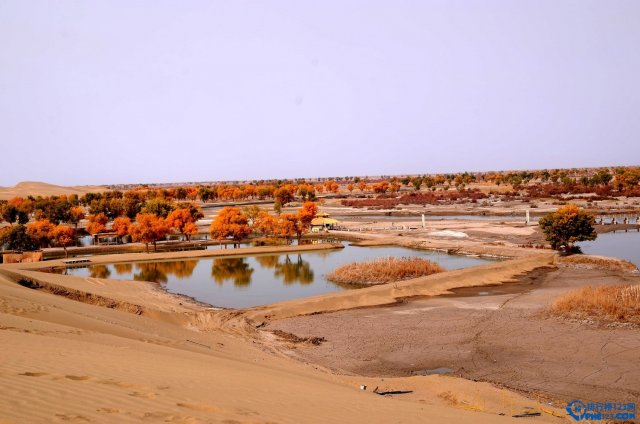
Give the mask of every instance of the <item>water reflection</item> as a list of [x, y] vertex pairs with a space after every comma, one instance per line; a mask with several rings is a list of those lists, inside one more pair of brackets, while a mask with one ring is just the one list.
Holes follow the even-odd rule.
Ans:
[[[156, 262], [146, 262], [135, 264], [137, 272], [133, 274], [133, 279], [140, 281], [150, 281], [160, 283], [166, 283], [170, 275], [177, 277], [178, 279], [189, 278], [192, 274], [197, 265], [197, 260], [186, 260], [184, 261]], [[114, 267], [117, 270], [116, 265], [122, 265], [123, 272], [117, 271], [120, 274], [131, 273], [133, 264], [115, 264]], [[128, 269], [123, 265], [129, 265]]]
[[117, 274], [130, 274], [133, 270], [133, 264], [131, 263], [116, 263], [113, 265]]
[[247, 263], [245, 258], [223, 258], [219, 259], [214, 259], [211, 274], [217, 284], [222, 284], [226, 281], [233, 281], [234, 286], [248, 286], [251, 282], [251, 277], [254, 271], [254, 269]]
[[111, 273], [110, 269], [105, 265], [94, 265], [96, 266], [91, 266], [89, 269], [89, 273], [91, 278], [96, 278], [105, 279], [110, 277]]
[[297, 261], [292, 261], [286, 254], [285, 263], [277, 263], [274, 275], [277, 277], [282, 277], [284, 284], [289, 285], [298, 282], [302, 284], [311, 284], [314, 280], [314, 274], [309, 262], [302, 260], [301, 255], [297, 255]]
[[289, 255], [284, 255], [284, 261], [281, 263], [281, 256], [275, 255], [257, 256], [255, 259], [262, 268], [269, 269], [274, 269], [274, 276], [282, 280], [284, 284], [288, 285], [298, 282], [302, 284], [311, 284], [314, 280], [314, 274], [310, 262], [303, 260], [301, 254], [297, 254], [295, 261], [291, 259]]
[[268, 254], [240, 257], [222, 257], [152, 262], [122, 263], [55, 269], [54, 272], [62, 272], [83, 277], [114, 278], [125, 280], [142, 280], [160, 283], [168, 292], [183, 294], [215, 306], [232, 307], [248, 307], [345, 290], [325, 279], [325, 275], [340, 265], [390, 256], [416, 256], [435, 260], [447, 269], [455, 269], [486, 263], [485, 260], [425, 251], [416, 251], [398, 247], [365, 247], [345, 246], [344, 249], [297, 253]]

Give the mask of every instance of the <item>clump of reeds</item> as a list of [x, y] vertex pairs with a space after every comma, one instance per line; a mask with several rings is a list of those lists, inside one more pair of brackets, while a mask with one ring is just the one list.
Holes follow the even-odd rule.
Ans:
[[588, 319], [601, 322], [631, 323], [640, 326], [640, 285], [623, 285], [619, 286], [586, 287], [568, 293], [556, 300], [551, 307], [551, 312], [556, 315], [574, 319]]
[[563, 257], [558, 260], [560, 264], [581, 266], [589, 268], [596, 268], [612, 270], [634, 271], [638, 268], [632, 263], [622, 259], [590, 255], [573, 255], [571, 256]]
[[445, 269], [436, 263], [425, 259], [412, 257], [406, 258], [387, 257], [365, 262], [358, 262], [340, 266], [327, 275], [327, 279], [338, 284], [361, 286], [364, 285], [373, 285], [399, 281], [433, 274], [445, 271]]

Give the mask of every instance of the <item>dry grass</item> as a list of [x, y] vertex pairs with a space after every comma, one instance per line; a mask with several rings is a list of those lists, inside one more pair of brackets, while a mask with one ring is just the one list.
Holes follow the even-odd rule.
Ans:
[[601, 322], [628, 323], [640, 325], [640, 285], [625, 285], [621, 286], [611, 286], [587, 287], [570, 292], [556, 300], [551, 307], [551, 312], [556, 315], [574, 319], [589, 319]]
[[399, 281], [433, 274], [445, 271], [445, 269], [436, 263], [420, 258], [402, 258], [388, 257], [366, 262], [354, 263], [341, 266], [337, 268], [327, 275], [327, 279], [338, 284], [361, 286], [364, 285], [373, 285]]
[[638, 268], [632, 263], [625, 260], [614, 258], [591, 255], [570, 255], [572, 256], [562, 257], [557, 260], [559, 264], [571, 265], [579, 267], [592, 268], [596, 268], [612, 270], [634, 271]]

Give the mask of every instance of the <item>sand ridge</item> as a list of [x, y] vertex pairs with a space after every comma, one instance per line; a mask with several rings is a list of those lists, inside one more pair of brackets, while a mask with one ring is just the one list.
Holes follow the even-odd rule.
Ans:
[[101, 192], [108, 191], [107, 187], [103, 186], [62, 186], [41, 182], [33, 182], [20, 182], [12, 187], [0, 187], [0, 200], [7, 200], [16, 197], [21, 197], [25, 198], [30, 195], [35, 197], [39, 196], [43, 197], [57, 195], [69, 195], [74, 194], [81, 196], [90, 192]]

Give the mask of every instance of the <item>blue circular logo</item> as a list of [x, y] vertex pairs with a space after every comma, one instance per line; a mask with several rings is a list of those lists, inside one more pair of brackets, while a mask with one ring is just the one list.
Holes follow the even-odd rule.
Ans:
[[568, 404], [566, 409], [569, 414], [577, 421], [581, 420], [585, 416], [586, 412], [586, 405], [582, 401], [578, 400], [574, 400]]

